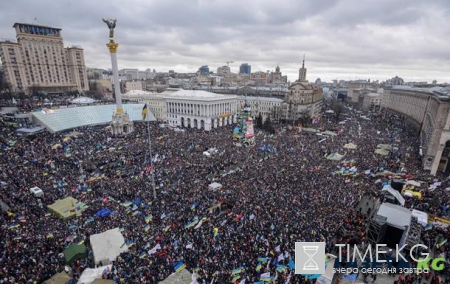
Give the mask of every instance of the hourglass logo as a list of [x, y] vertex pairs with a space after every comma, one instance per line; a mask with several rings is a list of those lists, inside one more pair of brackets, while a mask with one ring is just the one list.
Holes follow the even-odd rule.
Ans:
[[295, 242], [295, 274], [325, 274], [325, 242]]

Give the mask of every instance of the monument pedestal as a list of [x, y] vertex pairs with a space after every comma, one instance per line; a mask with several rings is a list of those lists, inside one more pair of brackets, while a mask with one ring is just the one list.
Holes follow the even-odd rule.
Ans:
[[111, 134], [115, 136], [123, 136], [128, 134], [134, 131], [133, 121], [132, 121], [127, 113], [117, 113], [117, 112], [113, 114], [111, 124]]

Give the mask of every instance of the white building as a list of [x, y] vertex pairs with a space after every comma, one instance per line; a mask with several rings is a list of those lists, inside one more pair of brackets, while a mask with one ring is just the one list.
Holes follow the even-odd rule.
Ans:
[[127, 92], [133, 90], [143, 90], [143, 88], [142, 81], [129, 81], [125, 82], [125, 92]]
[[147, 104], [148, 109], [152, 112], [156, 119], [160, 121], [165, 121], [167, 112], [166, 111], [166, 105], [165, 100], [163, 96], [164, 93], [159, 94], [145, 91], [141, 90], [131, 90], [124, 94], [123, 95], [123, 100], [128, 101], [137, 102]]
[[170, 94], [160, 94], [165, 99], [167, 114], [166, 120], [169, 125], [176, 126], [203, 129], [208, 131], [214, 128], [232, 124], [237, 121], [237, 109], [238, 103], [237, 96], [233, 95], [224, 95], [212, 93], [204, 91], [194, 90], [180, 90]]
[[264, 122], [270, 114], [272, 120], [276, 117], [274, 117], [281, 108], [283, 101], [282, 99], [269, 97], [240, 96], [238, 97], [239, 107], [239, 112], [246, 102], [251, 107], [252, 115], [255, 119], [260, 113]]

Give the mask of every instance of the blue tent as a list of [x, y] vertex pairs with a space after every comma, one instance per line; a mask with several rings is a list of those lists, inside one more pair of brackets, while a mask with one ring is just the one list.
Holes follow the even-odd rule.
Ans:
[[96, 213], [96, 216], [101, 217], [106, 217], [112, 214], [112, 210], [105, 208], [100, 210]]

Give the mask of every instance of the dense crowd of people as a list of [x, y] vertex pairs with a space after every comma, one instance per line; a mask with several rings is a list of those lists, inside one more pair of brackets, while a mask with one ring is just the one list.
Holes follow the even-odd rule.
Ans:
[[[223, 127], [207, 132], [189, 129], [178, 133], [153, 121], [150, 127], [154, 156], [149, 156], [146, 124], [135, 122], [135, 132], [123, 138], [113, 138], [107, 126], [83, 127], [77, 135], [41, 133], [31, 137], [17, 137], [9, 127], [2, 125], [0, 159], [0, 199], [12, 209], [0, 217], [0, 283], [40, 283], [67, 268], [62, 252], [72, 242], [85, 242], [89, 256], [70, 265], [71, 276], [77, 280], [85, 268], [95, 267], [89, 236], [120, 227], [129, 249], [113, 261], [112, 269], [103, 276], [119, 283], [157, 283], [174, 273], [174, 263], [183, 262], [188, 270], [197, 274], [199, 283], [249, 283], [261, 281], [261, 275], [269, 275], [277, 283], [308, 283], [308, 278], [295, 274], [290, 265], [294, 259], [294, 243], [300, 241], [326, 241], [328, 252], [333, 252], [335, 243], [349, 242], [355, 235], [360, 242], [366, 241], [365, 234], [368, 216], [355, 209], [364, 195], [377, 196], [383, 182], [395, 176], [409, 175], [422, 182], [420, 189], [425, 197], [421, 201], [408, 197], [407, 206], [411, 208], [421, 205], [426, 211], [444, 218], [448, 217], [448, 181], [442, 176], [433, 177], [422, 170], [418, 155], [418, 139], [411, 139], [407, 123], [399, 117], [387, 114], [369, 116], [371, 120], [362, 119], [356, 109], [347, 109], [339, 124], [333, 119], [324, 119], [312, 127], [337, 132], [338, 136], [319, 136], [279, 127], [274, 135], [257, 130], [254, 147], [238, 147], [231, 137], [232, 127]], [[47, 209], [47, 205], [70, 195], [89, 206], [81, 215], [70, 219], [62, 219]], [[396, 146], [387, 157], [374, 152], [379, 143]], [[429, 239], [449, 233], [444, 227], [423, 232]], [[36, 186], [44, 190], [42, 201], [35, 197], [29, 190]], [[326, 159], [331, 152], [345, 155], [341, 162]], [[95, 216], [97, 211], [106, 208], [115, 213], [103, 218]], [[215, 180], [224, 186], [215, 192], [207, 187]], [[342, 173], [343, 163], [351, 163], [351, 174]], [[154, 174], [157, 197], [153, 197], [151, 174]], [[151, 215], [150, 230], [145, 230], [145, 217]], [[202, 152], [213, 147], [218, 151], [208, 156]], [[261, 150], [260, 145], [274, 145], [271, 151]], [[357, 144], [357, 149], [343, 148], [346, 143]], [[437, 181], [443, 183], [431, 191], [429, 186]], [[147, 252], [158, 244], [160, 248], [154, 253]], [[450, 249], [446, 244], [440, 247], [443, 253]], [[131, 200], [134, 206], [123, 206]]]

